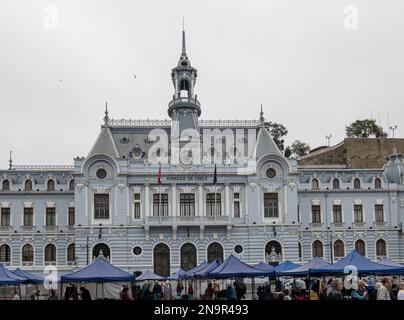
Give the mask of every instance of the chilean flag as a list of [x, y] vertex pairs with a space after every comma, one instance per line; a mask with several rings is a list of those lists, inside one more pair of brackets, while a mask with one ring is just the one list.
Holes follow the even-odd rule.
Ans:
[[217, 170], [216, 165], [215, 163], [214, 171], [213, 180], [213, 184], [216, 184], [217, 182]]
[[161, 185], [161, 165], [160, 163], [158, 172], [157, 177], [157, 181], [158, 185]]

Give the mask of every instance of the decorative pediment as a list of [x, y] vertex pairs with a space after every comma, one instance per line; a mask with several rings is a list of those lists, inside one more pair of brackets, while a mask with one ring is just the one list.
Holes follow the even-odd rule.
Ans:
[[376, 199], [374, 200], [376, 205], [383, 205], [383, 199]]
[[140, 193], [141, 191], [141, 187], [139, 186], [134, 186], [133, 188], [133, 192], [136, 193]]
[[341, 205], [342, 201], [339, 199], [334, 199], [333, 201], [333, 205]]
[[210, 187], [206, 187], [206, 190], [209, 192], [215, 193], [219, 193], [221, 191], [221, 187], [215, 186], [208, 186]]
[[154, 192], [159, 193], [166, 193], [168, 191], [168, 187], [164, 186], [160, 186], [162, 185], [155, 187], [152, 188]]
[[311, 202], [312, 205], [320, 205], [320, 203], [321, 203], [319, 199], [312, 199]]
[[45, 206], [48, 208], [54, 208], [55, 206], [55, 202], [51, 201], [47, 201], [49, 202], [45, 202]]
[[354, 199], [353, 203], [354, 201], [354, 205], [362, 205], [363, 203], [362, 199]]
[[25, 201], [27, 202], [23, 202], [23, 206], [26, 208], [32, 208], [33, 206], [33, 202], [31, 201]]
[[240, 193], [241, 189], [241, 186], [233, 186], [232, 189], [234, 193]]
[[180, 190], [185, 193], [193, 193], [195, 189], [194, 187], [190, 186], [183, 186], [185, 187], [180, 187]]
[[2, 201], [4, 202], [0, 202], [0, 206], [3, 208], [10, 208], [10, 202], [6, 201]]

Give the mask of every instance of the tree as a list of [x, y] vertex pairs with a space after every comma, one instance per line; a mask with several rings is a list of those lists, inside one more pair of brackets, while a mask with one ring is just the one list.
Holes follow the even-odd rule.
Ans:
[[297, 157], [300, 157], [305, 155], [308, 154], [311, 148], [308, 144], [299, 140], [295, 140], [290, 147], [292, 154]]
[[287, 159], [288, 158], [291, 156], [292, 152], [290, 146], [287, 146], [285, 149], [284, 155]]
[[281, 124], [273, 122], [266, 122], [265, 121], [264, 126], [269, 132], [273, 138], [274, 142], [277, 144], [278, 148], [282, 151], [284, 150], [284, 139], [281, 139], [286, 136], [288, 132], [286, 128], [286, 127]]
[[381, 126], [378, 126], [375, 119], [366, 119], [362, 120], [357, 120], [345, 128], [347, 137], [360, 138], [367, 138], [371, 136], [379, 137], [385, 135]]

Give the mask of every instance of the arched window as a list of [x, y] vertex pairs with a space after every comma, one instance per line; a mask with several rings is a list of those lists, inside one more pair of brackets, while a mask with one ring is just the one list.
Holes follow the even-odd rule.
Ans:
[[10, 246], [6, 244], [4, 244], [0, 246], [0, 263], [9, 264], [11, 260], [11, 254]]
[[193, 268], [197, 265], [197, 250], [195, 246], [191, 243], [185, 243], [181, 248], [181, 269], [187, 271]]
[[25, 183], [24, 187], [25, 191], [32, 191], [32, 181], [30, 180], [26, 180]]
[[380, 178], [376, 178], [374, 181], [374, 185], [375, 189], [381, 189], [381, 180]]
[[55, 184], [54, 180], [50, 179], [49, 181], [48, 179], [47, 186], [47, 191], [54, 191], [55, 189]]
[[104, 243], [97, 243], [93, 248], [92, 253], [93, 259], [94, 259], [100, 256], [105, 258], [110, 259], [110, 249], [108, 245]]
[[387, 255], [387, 251], [386, 244], [385, 240], [381, 239], [378, 239], [376, 243], [376, 256], [379, 257], [386, 257]]
[[317, 240], [313, 242], [312, 247], [312, 256], [315, 257], [323, 257], [323, 245], [321, 241]]
[[360, 255], [365, 256], [366, 256], [366, 246], [364, 241], [360, 239], [355, 242], [355, 249]]
[[6, 180], [3, 180], [2, 185], [2, 190], [5, 191], [9, 191], [10, 189], [10, 181], [8, 179], [4, 179]]
[[345, 251], [344, 242], [341, 240], [336, 240], [333, 245], [334, 252], [334, 256], [337, 258], [340, 258], [345, 256]]
[[355, 179], [354, 180], [354, 189], [360, 189], [361, 187], [361, 181], [357, 178]]
[[31, 244], [27, 244], [22, 247], [22, 262], [25, 263], [29, 263], [29, 264], [33, 263], [34, 259], [34, 249], [32, 245]]
[[154, 273], [158, 275], [163, 276], [165, 277], [170, 275], [170, 251], [169, 247], [165, 244], [164, 243], [160, 243], [154, 247], [153, 257], [154, 259]]
[[315, 190], [319, 189], [319, 183], [318, 179], [313, 179], [311, 183], [312, 189]]
[[216, 259], [223, 261], [224, 259], [223, 247], [220, 243], [216, 242], [213, 242], [208, 246], [207, 251], [208, 262], [210, 263]]
[[182, 79], [180, 82], [180, 88], [181, 92], [183, 90], [189, 91], [189, 81], [186, 79]]
[[76, 260], [75, 253], [75, 244], [74, 243], [70, 244], [67, 248], [67, 261], [68, 263], [72, 263]]
[[334, 180], [333, 178], [333, 189], [340, 189], [340, 183], [339, 179], [335, 178]]
[[45, 248], [45, 263], [47, 264], [52, 263], [56, 263], [56, 249], [55, 245], [51, 244], [47, 244]]
[[277, 241], [270, 241], [266, 244], [265, 249], [265, 258], [267, 263], [274, 266], [279, 264], [282, 260], [282, 248], [281, 244]]
[[75, 188], [75, 181], [73, 180], [71, 180], [69, 184], [69, 190], [73, 191]]

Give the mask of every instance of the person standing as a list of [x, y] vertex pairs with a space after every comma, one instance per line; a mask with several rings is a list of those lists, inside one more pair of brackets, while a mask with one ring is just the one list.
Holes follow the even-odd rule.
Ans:
[[162, 288], [158, 281], [156, 280], [154, 285], [153, 288], [153, 300], [161, 300], [162, 292]]
[[389, 290], [391, 286], [391, 279], [388, 277], [384, 277], [382, 280], [382, 286], [378, 289], [377, 294], [377, 300], [391, 300], [390, 292]]
[[17, 291], [13, 291], [12, 293], [12, 297], [11, 300], [20, 300], [20, 297], [17, 293]]
[[164, 284], [163, 291], [163, 300], [172, 300], [172, 288], [171, 284], [168, 279]]
[[339, 278], [337, 278], [332, 281], [332, 289], [328, 295], [328, 299], [331, 300], [343, 300], [343, 296], [342, 293], [343, 285], [342, 280]]
[[91, 295], [89, 290], [83, 286], [84, 287], [80, 287], [80, 296], [82, 300], [87, 300], [85, 301], [91, 300]]
[[400, 282], [399, 285], [399, 290], [397, 296], [397, 300], [404, 300], [404, 282]]
[[368, 293], [366, 289], [365, 282], [363, 281], [359, 281], [357, 290], [353, 290], [351, 293], [351, 296], [353, 300], [368, 300]]
[[189, 300], [193, 300], [194, 298], [194, 291], [193, 287], [192, 282], [190, 282], [188, 288], [188, 298]]

